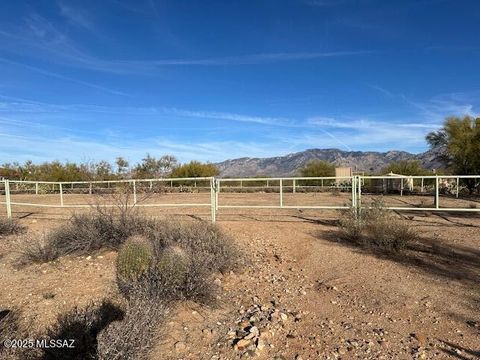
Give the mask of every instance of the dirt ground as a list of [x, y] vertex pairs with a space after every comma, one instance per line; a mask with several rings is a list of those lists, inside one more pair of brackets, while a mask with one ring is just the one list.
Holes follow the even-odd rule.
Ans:
[[[160, 332], [160, 340], [153, 350], [151, 359], [234, 359], [252, 356], [266, 359], [480, 359], [480, 214], [440, 214], [410, 213], [401, 215], [422, 237], [403, 254], [396, 256], [382, 254], [345, 244], [338, 240], [336, 222], [340, 214], [332, 211], [256, 209], [220, 209], [218, 225], [238, 243], [249, 262], [242, 270], [228, 274], [219, 274], [211, 280], [222, 287], [216, 303], [209, 307], [187, 302], [179, 304], [168, 316]], [[115, 280], [114, 264], [116, 253], [104, 250], [87, 257], [65, 257], [55, 262], [18, 268], [15, 264], [19, 250], [28, 239], [37, 237], [68, 218], [70, 210], [14, 207], [15, 214], [29, 229], [27, 235], [0, 238], [0, 309], [19, 308], [32, 332], [40, 331], [53, 322], [58, 314], [75, 306], [118, 296]], [[255, 353], [240, 351], [231, 344], [230, 334], [253, 317], [264, 337], [263, 348]], [[144, 209], [151, 215], [174, 214], [207, 219], [211, 209], [200, 207], [196, 209]], [[244, 202], [247, 194], [224, 194], [223, 201]], [[262, 194], [255, 201], [275, 202], [279, 194]], [[302, 194], [316, 205], [322, 198], [321, 194]], [[337, 196], [339, 205], [346, 200], [342, 196]], [[171, 196], [181, 203], [186, 198]]]

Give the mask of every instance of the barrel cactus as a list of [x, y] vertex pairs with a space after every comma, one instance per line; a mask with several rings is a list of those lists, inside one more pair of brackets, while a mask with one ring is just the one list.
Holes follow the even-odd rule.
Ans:
[[149, 271], [153, 258], [153, 250], [149, 241], [142, 237], [138, 236], [134, 236], [127, 239], [125, 243], [121, 247], [118, 253], [117, 262], [117, 275], [119, 279], [128, 282], [133, 282], [138, 280]]
[[189, 271], [190, 259], [187, 253], [179, 247], [175, 246], [170, 246], [165, 248], [157, 260], [155, 271], [163, 286], [167, 289], [169, 288], [174, 291], [179, 291], [184, 285]]

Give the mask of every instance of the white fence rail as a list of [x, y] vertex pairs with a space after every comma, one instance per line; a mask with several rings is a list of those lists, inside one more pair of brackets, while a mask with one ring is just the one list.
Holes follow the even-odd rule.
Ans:
[[[228, 179], [209, 177], [185, 178], [137, 179], [125, 180], [57, 182], [0, 180], [0, 199], [3, 194], [4, 199], [0, 204], [5, 204], [7, 217], [12, 217], [12, 206], [50, 208], [89, 208], [93, 204], [65, 203], [65, 196], [72, 194], [92, 195], [113, 192], [122, 186], [128, 186], [133, 197], [128, 206], [168, 208], [209, 208], [212, 222], [216, 221], [217, 214], [223, 209], [296, 209], [339, 210], [353, 208], [361, 209], [370, 207], [368, 201], [382, 194], [387, 200], [391, 194], [397, 204], [386, 204], [386, 208], [398, 211], [480, 212], [480, 195], [467, 197], [468, 204], [464, 201], [458, 206], [452, 206], [455, 200], [460, 201], [471, 188], [480, 186], [480, 175], [438, 175], [436, 176], [362, 176], [340, 177], [290, 177], [268, 178], [236, 178]], [[138, 196], [143, 193], [181, 193], [185, 191], [209, 194], [209, 200], [200, 202], [150, 203], [142, 203], [138, 201]], [[302, 193], [323, 192], [341, 192], [347, 202], [342, 204], [313, 204], [301, 203], [289, 204], [284, 201], [288, 193], [289, 199]], [[229, 193], [243, 193], [247, 194], [252, 192], [279, 193], [274, 204], [250, 203], [252, 202], [229, 204], [225, 201]], [[51, 204], [14, 200], [18, 193], [36, 195], [48, 194], [58, 196], [58, 202]], [[419, 197], [420, 204], [405, 202], [405, 206], [399, 206], [397, 203], [410, 196]], [[424, 205], [425, 199], [433, 199], [431, 207]], [[101, 206], [112, 207], [117, 205], [103, 204]]]

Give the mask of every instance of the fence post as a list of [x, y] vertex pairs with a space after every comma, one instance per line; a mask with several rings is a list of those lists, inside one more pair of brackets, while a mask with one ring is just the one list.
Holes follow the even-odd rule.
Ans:
[[438, 209], [439, 209], [439, 179], [438, 175], [436, 175], [435, 182], [435, 208]]
[[352, 205], [352, 209], [356, 209], [356, 190], [357, 192], [356, 185], [355, 176], [352, 176], [351, 179], [351, 187]]
[[296, 181], [297, 180], [293, 179], [293, 193], [296, 193]]
[[280, 207], [283, 207], [283, 181], [281, 178], [279, 184], [280, 190], [279, 188], [280, 194]]
[[422, 176], [421, 181], [421, 193], [424, 193], [424, 179]]
[[63, 198], [63, 190], [62, 183], [59, 183], [60, 200], [61, 207], [65, 206], [64, 205]]
[[215, 223], [216, 221], [216, 198], [215, 179], [212, 177], [210, 180], [210, 188], [211, 208], [211, 219], [212, 223]]
[[360, 176], [357, 176], [358, 186], [358, 191], [357, 196], [358, 194], [357, 205], [356, 203], [358, 211], [359, 213], [361, 210], [361, 204], [362, 188], [361, 189], [362, 184]]
[[136, 183], [134, 179], [133, 182], [133, 201], [135, 206], [137, 203], [136, 185]]
[[215, 179], [216, 184], [215, 193], [215, 206], [217, 212], [219, 207], [218, 202], [220, 190], [220, 181], [219, 179]]
[[36, 182], [35, 185], [35, 194], [38, 195], [39, 187], [38, 182]]
[[460, 182], [459, 183], [460, 178], [458, 177], [457, 176], [456, 186], [457, 184], [456, 189], [456, 198], [460, 197], [459, 196], [459, 192]]
[[89, 195], [92, 195], [92, 183], [89, 183]]
[[402, 177], [401, 179], [401, 185], [400, 192], [400, 196], [403, 196], [404, 183], [404, 179]]
[[11, 204], [10, 191], [10, 187], [9, 180], [4, 180], [5, 192], [6, 206], [7, 218], [11, 218], [12, 217]]

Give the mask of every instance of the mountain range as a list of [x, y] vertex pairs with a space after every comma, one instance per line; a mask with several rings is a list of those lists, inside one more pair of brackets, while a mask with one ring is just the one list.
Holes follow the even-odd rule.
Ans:
[[284, 176], [294, 176], [298, 175], [299, 170], [312, 160], [323, 160], [341, 167], [351, 167], [355, 172], [375, 173], [379, 172], [387, 166], [391, 162], [403, 160], [412, 160], [419, 161], [424, 168], [431, 169], [436, 169], [441, 168], [441, 163], [436, 159], [438, 154], [435, 150], [429, 150], [423, 153], [415, 154], [403, 151], [373, 152], [375, 151], [345, 151], [337, 149], [309, 149], [304, 151], [288, 154], [284, 156], [265, 158], [253, 158], [247, 157], [228, 160], [215, 164], [220, 171], [221, 177]]

